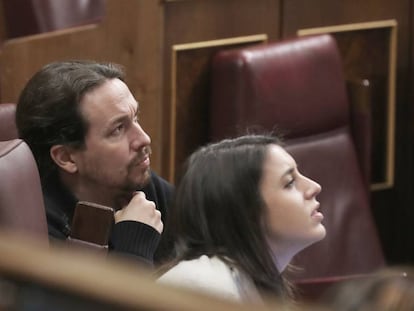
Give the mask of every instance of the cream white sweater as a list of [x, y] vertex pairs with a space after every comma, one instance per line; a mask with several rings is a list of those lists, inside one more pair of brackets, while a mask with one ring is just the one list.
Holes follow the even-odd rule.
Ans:
[[187, 288], [216, 296], [241, 302], [261, 302], [260, 296], [254, 284], [250, 278], [243, 274], [235, 268], [228, 265], [217, 257], [210, 257], [203, 255], [197, 259], [180, 262], [169, 270], [158, 279], [158, 282]]

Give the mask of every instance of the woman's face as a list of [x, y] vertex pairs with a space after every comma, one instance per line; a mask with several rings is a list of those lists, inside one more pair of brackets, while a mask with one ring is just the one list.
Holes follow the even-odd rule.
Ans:
[[324, 238], [326, 233], [325, 229], [321, 222], [323, 220], [323, 216], [318, 210], [320, 203], [315, 199], [321, 190], [321, 186], [312, 180], [304, 176], [299, 172], [295, 161], [283, 148], [277, 145], [269, 145], [263, 167], [263, 173], [260, 186], [261, 195], [266, 205], [266, 211], [264, 219], [265, 223], [266, 233], [268, 240], [278, 247], [288, 248], [298, 251]]

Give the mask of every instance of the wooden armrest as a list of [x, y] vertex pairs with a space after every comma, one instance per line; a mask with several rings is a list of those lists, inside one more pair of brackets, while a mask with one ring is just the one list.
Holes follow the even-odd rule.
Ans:
[[314, 302], [318, 301], [321, 296], [331, 287], [341, 282], [357, 279], [361, 279], [373, 277], [374, 273], [369, 273], [365, 274], [360, 274], [346, 275], [326, 277], [306, 279], [294, 281], [294, 285], [296, 286], [298, 293], [299, 299], [305, 301]]

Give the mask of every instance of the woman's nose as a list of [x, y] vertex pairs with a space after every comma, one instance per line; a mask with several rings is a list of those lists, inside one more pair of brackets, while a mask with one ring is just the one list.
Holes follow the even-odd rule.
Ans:
[[317, 196], [322, 190], [322, 188], [320, 184], [313, 180], [309, 178], [305, 177], [307, 180], [308, 185], [305, 193], [308, 198], [311, 198]]

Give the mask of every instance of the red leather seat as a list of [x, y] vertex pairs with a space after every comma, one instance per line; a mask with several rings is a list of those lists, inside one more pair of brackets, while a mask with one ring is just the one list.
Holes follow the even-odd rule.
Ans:
[[5, 104], [0, 104], [0, 141], [9, 140], [15, 139], [18, 138], [18, 133], [17, 128], [15, 124], [15, 118], [16, 104], [10, 103], [3, 103]]
[[39, 174], [37, 168], [36, 164], [30, 149], [25, 142], [19, 139], [5, 141], [0, 141], [0, 227], [7, 229], [22, 232], [38, 237], [46, 243], [48, 240], [48, 236], [46, 218]]
[[0, 104], [0, 227], [37, 236], [46, 242], [48, 241], [48, 236], [46, 218], [39, 174], [36, 163], [30, 149], [24, 141], [18, 139], [18, 132], [15, 123], [15, 117], [16, 105], [12, 103]]
[[[347, 97], [340, 56], [334, 39], [329, 35], [318, 36], [295, 38], [290, 40], [219, 52], [214, 58], [212, 68], [210, 115], [210, 131], [212, 140], [243, 133], [252, 128], [282, 132], [289, 151], [296, 160], [302, 173], [319, 182], [322, 186], [322, 192], [319, 196], [327, 234], [326, 238], [298, 254], [294, 260], [293, 264], [300, 267], [304, 270], [291, 276], [298, 282], [306, 284], [318, 284], [309, 280], [317, 278], [331, 281], [337, 277], [343, 278], [350, 275], [368, 273], [386, 265], [377, 232], [370, 209], [368, 187], [359, 162], [351, 129], [350, 106]], [[355, 128], [369, 130], [369, 128], [359, 125]], [[355, 133], [366, 138], [366, 133]]]
[[[0, 104], [0, 227], [38, 235], [46, 241], [48, 240], [48, 234], [46, 216], [40, 179], [36, 162], [30, 149], [24, 141], [18, 138], [18, 132], [15, 121], [16, 104], [8, 103], [4, 104]], [[81, 235], [77, 238], [68, 237], [67, 241], [69, 245], [81, 247], [84, 249], [106, 253], [107, 251], [107, 245], [101, 245], [90, 242]], [[103, 223], [100, 216], [99, 210], [97, 207], [88, 214], [81, 217], [80, 221], [100, 225]], [[89, 230], [93, 233], [102, 232], [99, 230]], [[96, 223], [99, 219], [102, 223]]]

